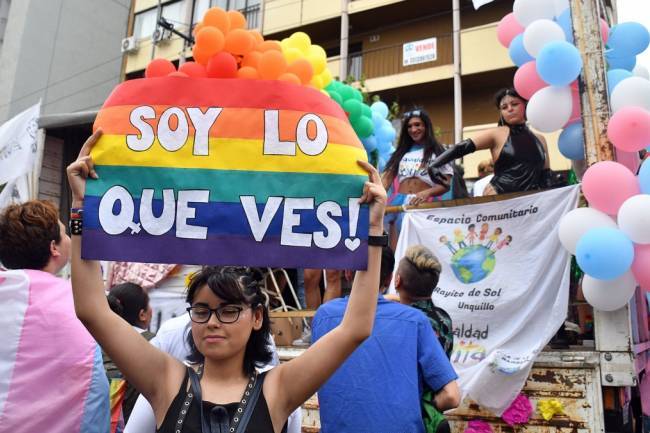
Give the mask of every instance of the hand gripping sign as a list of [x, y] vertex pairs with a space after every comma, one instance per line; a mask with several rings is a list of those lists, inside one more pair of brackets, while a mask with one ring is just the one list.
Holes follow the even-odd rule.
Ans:
[[86, 190], [82, 254], [84, 258], [143, 262], [365, 269], [367, 260], [368, 208], [357, 203], [368, 175], [357, 165], [356, 160], [366, 160], [366, 155], [345, 114], [335, 102], [316, 90], [278, 81], [166, 77], [124, 82], [112, 92], [99, 113], [94, 126], [102, 128], [104, 133], [92, 152], [99, 180], [89, 180]]

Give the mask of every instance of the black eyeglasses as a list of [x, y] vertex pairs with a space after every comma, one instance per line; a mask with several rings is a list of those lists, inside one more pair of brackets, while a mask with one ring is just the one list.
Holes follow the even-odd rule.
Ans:
[[191, 320], [196, 323], [208, 323], [213, 312], [215, 314], [218, 321], [225, 324], [237, 322], [241, 312], [245, 309], [245, 307], [234, 305], [223, 305], [214, 309], [204, 306], [197, 306], [189, 307], [186, 309], [189, 314]]
[[413, 110], [405, 113], [404, 112], [403, 119], [403, 120], [407, 120], [413, 117], [420, 117], [422, 113], [421, 110]]

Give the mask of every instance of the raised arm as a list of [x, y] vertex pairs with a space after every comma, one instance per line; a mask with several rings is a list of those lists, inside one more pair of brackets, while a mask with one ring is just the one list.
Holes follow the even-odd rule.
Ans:
[[[316, 392], [316, 391], [363, 341], [371, 335], [377, 302], [381, 256], [381, 247], [368, 246], [368, 269], [356, 273], [347, 307], [342, 322], [335, 328], [320, 339], [299, 357], [277, 367], [269, 373], [269, 381], [274, 383], [271, 388], [275, 399], [272, 410], [280, 418], [286, 416]], [[365, 185], [360, 202], [370, 204], [370, 235], [378, 236], [383, 234], [383, 219], [386, 202], [386, 194], [376, 169], [366, 162], [358, 162], [369, 174], [369, 180]]]
[[[182, 365], [169, 356], [156, 349], [143, 338], [125, 321], [110, 310], [105, 295], [99, 262], [81, 259], [81, 236], [72, 236], [72, 252], [71, 256], [72, 284], [76, 315], [130, 382], [155, 405], [168, 405], [171, 400], [165, 396], [168, 384], [174, 392], [183, 377]], [[91, 149], [101, 136], [101, 130], [97, 130], [84, 144], [76, 161], [68, 166], [67, 174], [72, 194], [72, 208], [82, 208], [87, 178], [97, 179], [90, 153]], [[175, 368], [181, 372], [175, 375], [167, 373]], [[178, 382], [169, 383], [171, 375]]]
[[450, 147], [444, 152], [436, 157], [429, 165], [429, 168], [438, 168], [461, 157], [479, 150], [492, 149], [495, 145], [498, 128], [491, 128], [471, 138], [462, 141]]

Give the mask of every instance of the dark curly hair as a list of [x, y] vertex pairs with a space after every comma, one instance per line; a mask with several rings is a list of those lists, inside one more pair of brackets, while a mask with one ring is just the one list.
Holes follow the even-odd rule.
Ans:
[[[247, 375], [253, 374], [255, 368], [267, 364], [272, 360], [273, 354], [268, 345], [270, 337], [270, 321], [267, 308], [265, 304], [265, 298], [260, 285], [261, 275], [250, 268], [226, 266], [221, 267], [215, 266], [208, 266], [191, 276], [186, 301], [191, 305], [198, 289], [207, 285], [214, 295], [227, 302], [245, 304], [254, 309], [260, 307], [263, 313], [262, 327], [258, 330], [253, 330], [246, 345], [244, 360], [244, 370]], [[204, 362], [204, 355], [197, 350], [191, 331], [186, 339], [191, 350], [187, 360], [194, 363]]]
[[40, 270], [46, 267], [51, 257], [50, 245], [53, 240], [57, 245], [61, 240], [58, 211], [51, 202], [35, 200], [20, 204], [10, 205], [0, 216], [0, 261], [7, 269], [31, 269]]

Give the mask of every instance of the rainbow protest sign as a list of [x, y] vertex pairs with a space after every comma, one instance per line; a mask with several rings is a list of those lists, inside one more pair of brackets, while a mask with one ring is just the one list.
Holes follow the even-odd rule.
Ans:
[[88, 181], [85, 200], [82, 254], [84, 258], [144, 262], [364, 269], [367, 262], [368, 209], [357, 204], [367, 175], [355, 162], [366, 159], [365, 151], [342, 110], [333, 100], [313, 89], [276, 81], [166, 77], [128, 81], [118, 86], [108, 98], [97, 117], [95, 127], [101, 127], [104, 133], [92, 153], [99, 179]]

